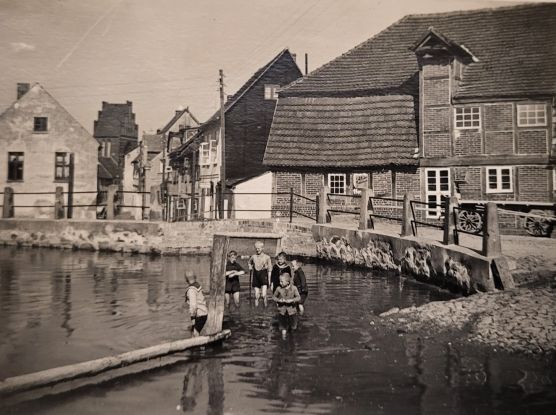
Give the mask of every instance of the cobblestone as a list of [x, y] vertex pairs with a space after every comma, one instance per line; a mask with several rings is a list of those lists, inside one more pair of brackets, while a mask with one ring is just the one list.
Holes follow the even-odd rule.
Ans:
[[386, 321], [410, 331], [420, 331], [432, 326], [439, 330], [461, 330], [470, 341], [513, 352], [530, 353], [556, 353], [556, 288], [518, 288], [513, 290], [480, 294], [448, 301], [434, 302], [418, 307], [411, 307], [387, 314], [391, 319]]

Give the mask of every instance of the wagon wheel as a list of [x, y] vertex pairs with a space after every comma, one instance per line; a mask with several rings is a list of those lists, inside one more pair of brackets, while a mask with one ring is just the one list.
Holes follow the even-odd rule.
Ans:
[[483, 225], [483, 221], [482, 216], [478, 212], [469, 210], [460, 210], [457, 217], [457, 228], [464, 231], [472, 233], [477, 233], [481, 232]]
[[[540, 236], [545, 237], [550, 235], [552, 228], [552, 223], [550, 219], [546, 218], [547, 219], [537, 217], [527, 216], [525, 220], [525, 228], [528, 234], [535, 236]], [[528, 213], [541, 216], [548, 216], [548, 213], [546, 211], [538, 210], [533, 210]]]

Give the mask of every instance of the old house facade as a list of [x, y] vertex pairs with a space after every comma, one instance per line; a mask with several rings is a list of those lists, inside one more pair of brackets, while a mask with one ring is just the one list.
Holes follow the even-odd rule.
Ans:
[[137, 146], [138, 142], [138, 127], [135, 121], [135, 115], [132, 108], [133, 104], [129, 100], [125, 103], [110, 103], [103, 101], [101, 111], [98, 112], [98, 118], [94, 122], [94, 126], [93, 135], [100, 145], [99, 152], [99, 158], [100, 162], [103, 167], [102, 171], [108, 171], [113, 176], [111, 181], [104, 179], [102, 183], [109, 184], [116, 184], [121, 185], [124, 175], [124, 155]]
[[[314, 196], [314, 189], [326, 184], [331, 188], [331, 193], [349, 193], [362, 170], [368, 169], [368, 184], [379, 194], [398, 198], [408, 191], [427, 202], [439, 202], [442, 195], [458, 192], [463, 200], [554, 201], [554, 132], [556, 73], [552, 64], [556, 59], [556, 50], [546, 47], [556, 36], [556, 4], [537, 4], [460, 12], [406, 16], [380, 33], [283, 90], [280, 95], [264, 161], [274, 172], [274, 190], [280, 192], [292, 186], [308, 196]], [[362, 110], [361, 103], [373, 99], [377, 101], [399, 100], [396, 109], [379, 107]], [[509, 227], [519, 225], [517, 216], [509, 216], [502, 221]], [[428, 218], [438, 217], [440, 211], [433, 209], [426, 212]], [[395, 163], [395, 167], [381, 162], [381, 155]], [[320, 111], [333, 110], [332, 120]], [[274, 202], [277, 209], [284, 208], [278, 197]], [[411, 102], [413, 111], [401, 112]], [[335, 157], [341, 162], [325, 163]]]
[[[27, 84], [18, 84], [18, 99], [0, 115], [0, 141], [3, 154], [0, 158], [0, 189], [11, 188], [14, 193], [14, 217], [55, 218], [55, 192], [57, 187], [62, 187], [65, 214], [75, 218], [96, 219], [97, 168], [98, 160], [98, 143], [38, 82], [31, 87]], [[68, 210], [70, 202], [74, 208]]]
[[[230, 191], [237, 183], [243, 183], [243, 188], [248, 180], [264, 174], [269, 169], [262, 163], [267, 142], [279, 88], [292, 82], [302, 75], [296, 63], [295, 58], [288, 49], [284, 49], [268, 63], [257, 71], [234, 95], [228, 97], [225, 106], [225, 150], [226, 186]], [[177, 148], [171, 155], [173, 165], [182, 166], [185, 174], [183, 179], [187, 186], [187, 192], [194, 195], [196, 205], [202, 210], [205, 217], [214, 217], [217, 204], [216, 196], [220, 180], [220, 116], [218, 111], [206, 122], [201, 125], [194, 139]], [[267, 187], [263, 192], [270, 193], [271, 189]]]

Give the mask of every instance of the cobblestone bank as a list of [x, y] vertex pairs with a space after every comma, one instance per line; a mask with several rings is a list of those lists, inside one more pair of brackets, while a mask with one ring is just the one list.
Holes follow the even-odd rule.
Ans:
[[404, 309], [393, 309], [379, 315], [386, 324], [397, 326], [409, 331], [429, 330], [431, 328], [438, 330], [459, 330], [465, 333], [468, 340], [512, 352], [533, 353], [556, 353], [556, 288], [536, 289], [521, 289], [478, 294], [449, 301], [429, 303], [420, 307], [412, 307]]

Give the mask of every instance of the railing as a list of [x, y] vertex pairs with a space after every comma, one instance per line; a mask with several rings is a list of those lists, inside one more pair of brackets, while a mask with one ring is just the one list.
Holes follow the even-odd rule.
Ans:
[[[386, 197], [373, 196], [369, 196], [369, 200], [368, 204], [369, 208], [369, 223], [372, 229], [374, 229], [374, 222], [373, 218], [378, 218], [397, 221], [401, 222], [402, 218], [397, 216], [380, 214], [374, 212], [377, 208], [373, 202], [375, 200], [385, 201], [390, 202], [403, 203], [403, 199], [390, 198]], [[402, 209], [404, 208], [396, 205], [379, 205], [378, 209], [384, 210], [393, 209]]]

